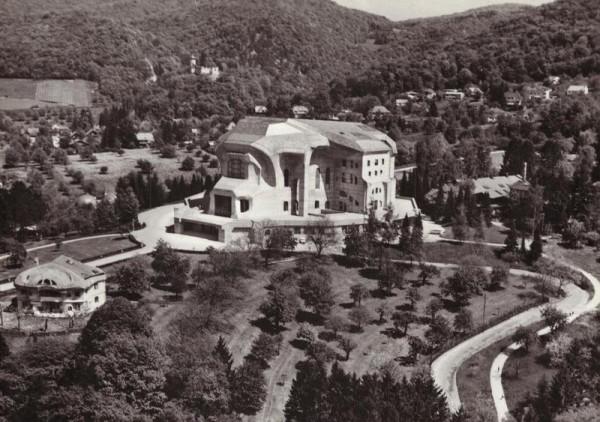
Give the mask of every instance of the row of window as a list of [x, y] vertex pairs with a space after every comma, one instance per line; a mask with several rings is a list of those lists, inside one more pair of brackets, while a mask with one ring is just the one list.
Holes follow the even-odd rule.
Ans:
[[[288, 201], [284, 201], [283, 205], [283, 209], [284, 211], [288, 211], [289, 209], [289, 203]], [[315, 201], [314, 202], [314, 208], [316, 209], [320, 209], [320, 202], [321, 201], [317, 200]], [[329, 209], [329, 205], [330, 205], [329, 201], [326, 201], [325, 204], [325, 209]], [[297, 209], [298, 205], [298, 201], [294, 201], [295, 208]]]
[[382, 193], [382, 189], [380, 188], [376, 188], [372, 190], [372, 192], [373, 194]]
[[[376, 166], [379, 165], [379, 159], [375, 159], [374, 161], [374, 165]], [[382, 158], [381, 160], [381, 164], [384, 165], [385, 163], [385, 159]], [[371, 161], [369, 160], [367, 160], [367, 166], [369, 166], [371, 165]]]
[[341, 163], [341, 167], [346, 168], [346, 167], [353, 168], [359, 168], [359, 163], [351, 160], [342, 160]]
[[358, 183], [358, 177], [355, 175], [350, 174], [342, 173], [342, 183], [354, 183], [356, 186]]
[[[383, 174], [383, 171], [381, 170], [378, 171], [376, 170], [373, 172], [375, 176]], [[368, 173], [369, 176], [372, 176], [372, 172], [370, 170]]]

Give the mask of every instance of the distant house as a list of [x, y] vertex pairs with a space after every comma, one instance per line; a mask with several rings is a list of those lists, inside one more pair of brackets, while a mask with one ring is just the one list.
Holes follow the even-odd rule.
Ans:
[[556, 76], [549, 76], [546, 80], [546, 82], [550, 85], [555, 86], [559, 84], [560, 82], [560, 77]]
[[435, 91], [432, 89], [427, 88], [423, 90], [423, 96], [425, 100], [431, 100], [435, 99], [437, 95]]
[[60, 136], [56, 135], [51, 135], [52, 143], [54, 148], [59, 148], [60, 146]]
[[40, 129], [36, 127], [29, 127], [25, 129], [26, 134], [31, 137], [36, 137], [39, 135]]
[[90, 194], [86, 194], [88, 193], [82, 195], [77, 198], [77, 204], [81, 206], [91, 206], [95, 208], [97, 204], [98, 201], [96, 197]]
[[408, 91], [410, 92], [406, 92], [405, 95], [408, 99], [415, 101], [416, 101], [420, 100], [420, 96], [418, 93], [413, 91]]
[[213, 67], [209, 67], [201, 66], [200, 70], [200, 74], [206, 76], [207, 76], [212, 80], [214, 81], [218, 79], [220, 75], [220, 70], [219, 68], [215, 66]]
[[53, 132], [59, 133], [62, 131], [69, 131], [70, 133], [70, 129], [68, 126], [59, 124], [53, 124], [51, 128]]
[[136, 138], [139, 146], [142, 147], [149, 147], [154, 141], [154, 137], [153, 133], [149, 132], [140, 132], [136, 133]]
[[257, 114], [266, 114], [268, 113], [268, 109], [266, 106], [262, 105], [258, 105], [254, 107], [254, 113]]
[[392, 115], [391, 114], [391, 112], [385, 107], [381, 105], [377, 105], [372, 108], [369, 113], [369, 117], [373, 118]]
[[461, 101], [465, 98], [465, 94], [461, 91], [456, 89], [448, 89], [444, 91], [444, 99], [450, 101]]
[[198, 138], [200, 134], [200, 130], [197, 128], [192, 128], [191, 130], [192, 136], [196, 139]]
[[567, 91], [567, 95], [571, 96], [578, 95], [588, 95], [589, 91], [588, 86], [586, 85], [572, 85], [568, 87]]
[[400, 167], [395, 167], [394, 172], [394, 176], [397, 181], [401, 181], [404, 177], [408, 177], [408, 175], [412, 174], [417, 168], [417, 164], [406, 164], [408, 165], [398, 166]]
[[490, 152], [490, 165], [492, 170], [495, 171], [499, 172], [503, 166], [504, 162], [505, 151], [503, 150], [497, 150], [499, 151], [494, 151]]
[[190, 72], [191, 74], [195, 74], [196, 73], [197, 59], [193, 54], [190, 59]]
[[407, 98], [399, 98], [395, 100], [396, 107], [402, 108], [406, 106], [410, 103], [410, 100]]
[[87, 265], [66, 256], [60, 256], [53, 261], [27, 269], [18, 275], [14, 282], [17, 293], [17, 309], [22, 312], [31, 311], [35, 317], [63, 317], [80, 315], [92, 312], [104, 304], [106, 299], [106, 274], [101, 269]]
[[226, 130], [228, 131], [232, 130], [236, 126], [235, 122], [231, 122], [226, 126]]
[[295, 118], [297, 118], [305, 116], [309, 114], [309, 110], [308, 107], [301, 105], [296, 105], [292, 107], [292, 112]]
[[551, 96], [552, 90], [551, 88], [540, 85], [536, 85], [525, 88], [525, 92], [526, 98], [531, 101], [534, 101], [538, 102], [543, 101], [550, 100]]
[[468, 85], [465, 89], [466, 95], [470, 96], [471, 97], [475, 97], [479, 98], [484, 95], [483, 91], [477, 86], [472, 84]]
[[522, 106], [523, 98], [520, 93], [516, 92], [506, 92], [504, 95], [504, 100], [506, 107], [515, 109], [520, 107]]

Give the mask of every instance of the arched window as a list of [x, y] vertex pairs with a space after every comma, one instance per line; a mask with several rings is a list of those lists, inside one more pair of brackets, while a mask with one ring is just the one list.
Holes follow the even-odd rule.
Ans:
[[330, 177], [331, 175], [330, 168], [326, 168], [325, 179], [325, 184], [328, 185], [330, 184]]
[[228, 168], [228, 177], [232, 178], [243, 179], [245, 178], [242, 160], [238, 159], [232, 159], [229, 161]]
[[320, 168], [317, 167], [316, 169], [315, 176], [315, 189], [320, 189], [320, 183], [321, 177]]
[[284, 171], [284, 185], [285, 187], [289, 187], [289, 171], [290, 170], [286, 169]]

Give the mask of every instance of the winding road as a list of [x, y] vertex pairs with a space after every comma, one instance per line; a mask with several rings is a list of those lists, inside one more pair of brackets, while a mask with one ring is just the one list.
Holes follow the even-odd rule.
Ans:
[[[510, 416], [508, 405], [506, 401], [501, 379], [503, 368], [511, 353], [522, 346], [518, 343], [513, 343], [503, 352], [498, 355], [493, 362], [490, 371], [490, 384], [499, 422], [507, 420]], [[571, 269], [579, 272], [590, 281], [594, 289], [594, 294], [590, 300], [586, 297], [584, 301], [582, 298], [569, 300], [569, 296], [562, 301], [556, 304], [556, 307], [569, 315], [568, 322], [570, 323], [583, 314], [595, 310], [600, 304], [600, 282], [596, 277], [581, 269], [571, 265], [565, 264]], [[523, 317], [521, 325], [525, 326], [541, 320], [541, 315], [537, 312], [539, 314], [529, 318]], [[537, 331], [538, 336], [548, 334], [550, 330], [549, 326]], [[516, 317], [522, 317], [525, 314], [521, 314]]]

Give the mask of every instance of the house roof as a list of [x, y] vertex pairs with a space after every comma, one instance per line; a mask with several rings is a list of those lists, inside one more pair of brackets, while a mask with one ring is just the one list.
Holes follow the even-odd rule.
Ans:
[[[477, 195], [487, 193], [492, 200], [502, 198], [509, 198], [510, 192], [518, 182], [522, 182], [522, 177], [519, 175], [510, 175], [508, 176], [487, 177], [472, 180], [473, 184], [473, 194]], [[456, 195], [460, 188], [460, 184], [447, 184], [442, 187], [445, 193], [449, 192], [451, 189]], [[429, 201], [434, 200], [437, 195], [438, 189], [433, 189], [425, 195]]]
[[308, 107], [301, 105], [297, 105], [292, 107], [292, 112], [295, 114], [307, 114], [309, 111]]
[[504, 161], [505, 151], [503, 150], [497, 150], [499, 151], [494, 151], [490, 152], [491, 167], [500, 170], [503, 165]]
[[584, 91], [588, 89], [588, 86], [586, 85], [572, 85], [568, 87], [567, 91]]
[[154, 142], [154, 137], [153, 133], [149, 132], [140, 132], [136, 133], [136, 139], [141, 142]]
[[21, 287], [28, 287], [58, 289], [86, 289], [98, 281], [95, 277], [106, 274], [102, 270], [82, 263], [66, 256], [62, 255], [53, 261], [37, 266], [28, 269], [20, 273], [16, 278], [14, 284]]
[[248, 117], [238, 122], [234, 129], [224, 135], [220, 140], [221, 144], [229, 144], [252, 145], [269, 155], [292, 151], [301, 152], [311, 148], [327, 146], [331, 143], [354, 150], [364, 152], [392, 151], [396, 154], [396, 144], [386, 135], [364, 124], [353, 122], [287, 119], [255, 117]]
[[370, 112], [370, 113], [375, 114], [390, 114], [390, 112], [386, 107], [379, 105], [378, 106], [374, 106]]

